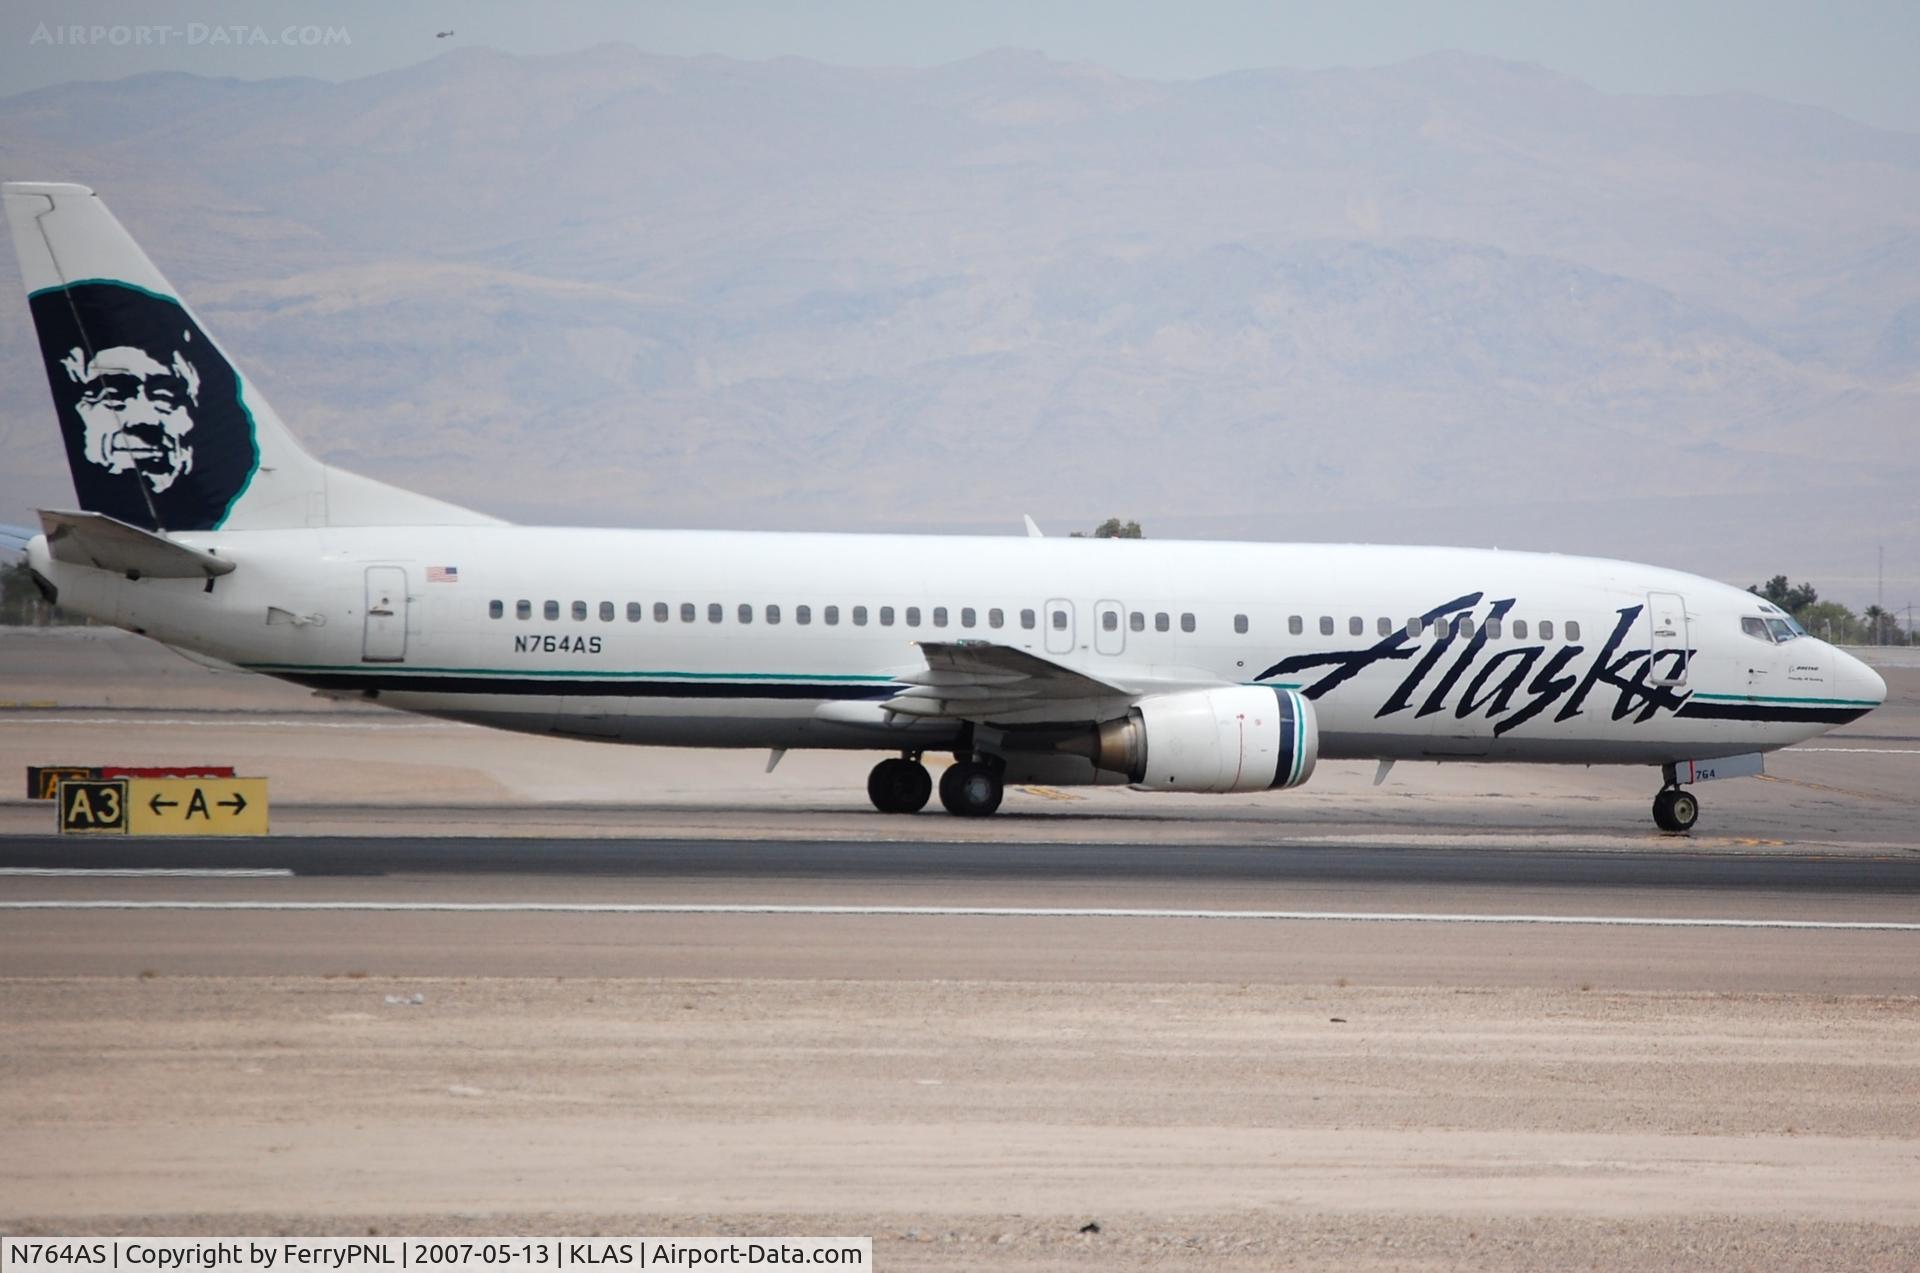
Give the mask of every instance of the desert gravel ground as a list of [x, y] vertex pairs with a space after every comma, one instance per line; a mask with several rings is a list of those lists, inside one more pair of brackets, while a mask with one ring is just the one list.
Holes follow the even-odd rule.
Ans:
[[385, 979], [343, 968], [336, 977], [37, 979], [1, 982], [0, 1125], [7, 1128], [0, 1222], [7, 1232], [873, 1233], [880, 1268], [1231, 1267], [1911, 1268], [1920, 1263], [1920, 1013], [1910, 998], [1010, 982]]

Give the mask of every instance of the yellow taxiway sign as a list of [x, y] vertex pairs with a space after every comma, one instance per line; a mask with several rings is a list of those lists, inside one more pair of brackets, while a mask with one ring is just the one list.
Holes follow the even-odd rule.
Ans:
[[265, 836], [269, 830], [266, 778], [126, 778], [103, 780], [62, 780], [58, 786], [59, 828], [66, 834], [194, 835]]
[[266, 835], [268, 831], [267, 779], [261, 778], [137, 778], [129, 780], [127, 801], [129, 832], [134, 835]]

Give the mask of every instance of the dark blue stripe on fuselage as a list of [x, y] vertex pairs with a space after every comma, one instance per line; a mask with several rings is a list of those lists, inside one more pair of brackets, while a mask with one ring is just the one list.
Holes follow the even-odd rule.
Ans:
[[440, 694], [468, 694], [553, 697], [824, 700], [886, 700], [904, 687], [891, 684], [816, 682], [745, 682], [541, 677], [425, 675], [394, 671], [329, 673], [274, 673], [281, 678], [317, 690], [355, 692], [371, 691]]
[[1694, 697], [1681, 705], [1676, 714], [1686, 718], [1776, 723], [1845, 724], [1865, 716], [1872, 708], [1820, 707], [1802, 707], [1773, 703], [1740, 703], [1706, 702]]

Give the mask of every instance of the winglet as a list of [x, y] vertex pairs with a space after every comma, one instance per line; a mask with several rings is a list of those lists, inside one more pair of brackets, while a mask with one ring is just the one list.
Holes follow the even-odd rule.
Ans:
[[1030, 514], [1023, 514], [1027, 536], [1036, 539], [1044, 537], [1043, 532]]

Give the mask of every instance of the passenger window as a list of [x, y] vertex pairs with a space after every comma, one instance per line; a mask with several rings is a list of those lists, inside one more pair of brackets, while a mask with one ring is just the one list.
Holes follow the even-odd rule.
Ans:
[[948, 624], [948, 612], [946, 607], [933, 607], [932, 612], [932, 623], [934, 627], [945, 628]]
[[694, 623], [696, 618], [696, 609], [693, 603], [682, 603], [680, 607], [680, 618], [683, 623]]
[[1528, 635], [1528, 625], [1526, 620], [1513, 620], [1512, 625], [1512, 634], [1515, 640], [1525, 640]]
[[1104, 631], [1114, 632], [1119, 630], [1119, 611], [1108, 609], [1101, 612], [1101, 626]]
[[823, 608], [823, 622], [829, 626], [837, 626], [840, 618], [840, 611], [838, 605], [829, 605]]
[[754, 619], [753, 606], [743, 603], [738, 605], [736, 610], [738, 622], [744, 625], [751, 624]]
[[570, 612], [574, 621], [584, 621], [588, 616], [588, 606], [584, 601], [576, 600], [571, 603]]
[[723, 606], [719, 603], [710, 603], [708, 607], [708, 623], [713, 624], [723, 623], [724, 611]]
[[604, 622], [612, 622], [616, 616], [616, 610], [613, 602], [603, 601], [599, 603], [598, 612], [600, 620]]
[[1135, 611], [1130, 613], [1129, 620], [1129, 629], [1134, 632], [1144, 632], [1146, 627], [1144, 612]]
[[1325, 636], [1330, 636], [1334, 634], [1335, 627], [1333, 618], [1330, 616], [1321, 616], [1319, 623], [1319, 629], [1321, 634]]
[[1472, 638], [1475, 628], [1474, 620], [1469, 616], [1462, 615], [1456, 622], [1455, 629], [1457, 635], [1464, 638]]
[[869, 612], [866, 606], [856, 606], [852, 608], [851, 616], [853, 624], [857, 626], [865, 626], [868, 622]]
[[806, 626], [811, 624], [812, 613], [809, 605], [801, 604], [795, 607], [794, 617], [797, 625]]
[[895, 618], [894, 607], [888, 606], [879, 607], [878, 621], [881, 626], [892, 626]]
[[905, 626], [919, 627], [921, 619], [921, 613], [918, 607], [908, 606], [905, 610]]
[[557, 600], [546, 600], [543, 606], [543, 615], [546, 620], [557, 620], [560, 616], [560, 607]]
[[1425, 624], [1421, 618], [1415, 617], [1408, 620], [1405, 626], [1405, 631], [1409, 639], [1417, 640], [1421, 638], [1425, 629]]
[[1197, 626], [1195, 616], [1192, 612], [1183, 612], [1180, 617], [1180, 626], [1183, 633], [1194, 633]]
[[770, 625], [778, 625], [781, 621], [781, 607], [776, 604], [770, 604], [765, 607], [765, 622]]
[[1033, 609], [1021, 609], [1020, 614], [1020, 624], [1023, 629], [1032, 630], [1036, 625], [1036, 615]]
[[640, 602], [629, 602], [626, 606], [626, 612], [627, 620], [631, 623], [637, 623], [642, 621], [644, 616], [644, 608]]
[[526, 620], [531, 618], [532, 610], [530, 601], [523, 599], [515, 602], [515, 614], [517, 619]]
[[1303, 617], [1299, 615], [1290, 615], [1288, 622], [1288, 630], [1291, 635], [1301, 635], [1304, 630], [1304, 624]]
[[1581, 633], [1579, 621], [1565, 621], [1564, 627], [1566, 639], [1570, 641], [1580, 641]]
[[1502, 633], [1502, 621], [1498, 619], [1489, 619], [1485, 625], [1483, 630], [1486, 637], [1491, 640], [1501, 639]]
[[1249, 629], [1249, 620], [1247, 614], [1235, 614], [1233, 623], [1235, 634], [1246, 634]]
[[499, 600], [491, 600], [489, 604], [488, 612], [491, 619], [501, 619], [504, 614], [504, 603]]
[[1394, 624], [1387, 616], [1379, 616], [1376, 627], [1378, 635], [1383, 637], [1388, 636], [1392, 633]]
[[1000, 608], [990, 608], [988, 612], [988, 626], [993, 629], [999, 629], [1004, 626], [1005, 618], [1004, 611]]
[[1360, 636], [1364, 634], [1364, 620], [1358, 615], [1350, 617], [1348, 628], [1350, 636]]
[[1763, 642], [1772, 643], [1773, 639], [1765, 620], [1755, 617], [1741, 617], [1741, 628], [1744, 634], [1748, 636]]
[[962, 628], [972, 628], [976, 626], [977, 617], [976, 612], [972, 607], [962, 608], [960, 615], [960, 620]]
[[1068, 626], [1068, 612], [1063, 609], [1058, 609], [1051, 612], [1050, 617], [1051, 626], [1057, 631], [1065, 631]]
[[1169, 632], [1171, 624], [1170, 615], [1166, 612], [1155, 612], [1154, 628], [1158, 632]]
[[1552, 620], [1544, 620], [1539, 622], [1539, 638], [1543, 641], [1552, 641], [1554, 637], [1554, 626]]

